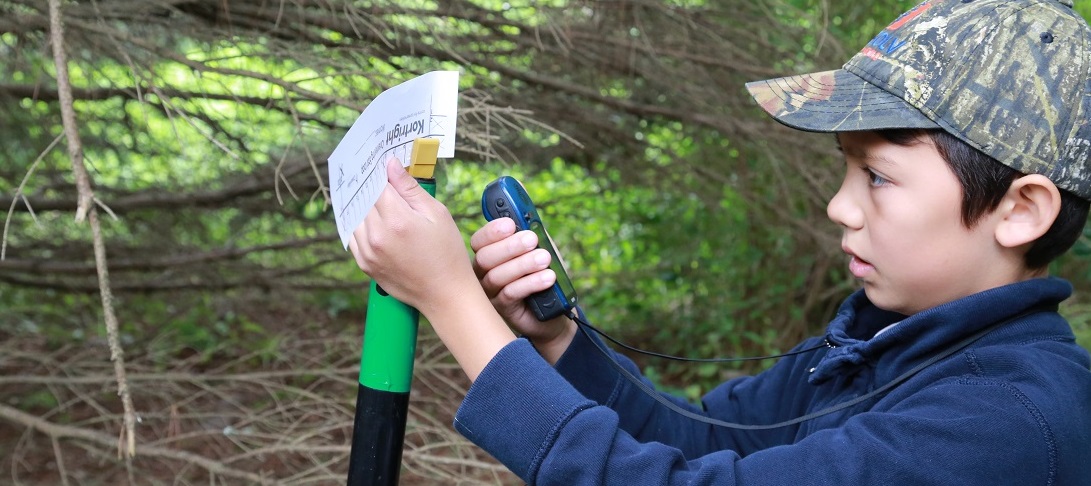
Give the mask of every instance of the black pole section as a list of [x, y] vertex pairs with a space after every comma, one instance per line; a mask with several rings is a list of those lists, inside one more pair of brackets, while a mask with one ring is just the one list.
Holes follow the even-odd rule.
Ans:
[[384, 392], [359, 385], [356, 406], [357, 412], [354, 425], [348, 477], [348, 486], [372, 485], [377, 486], [396, 485], [399, 479], [409, 399], [409, 392]]
[[[404, 442], [418, 326], [419, 314], [417, 310], [391, 297], [372, 281], [369, 296], [361, 357], [361, 364], [347, 482], [348, 486], [394, 486], [398, 484]], [[436, 191], [436, 181], [431, 177], [437, 156], [439, 139], [417, 139], [413, 144], [409, 171], [427, 192], [434, 196]]]

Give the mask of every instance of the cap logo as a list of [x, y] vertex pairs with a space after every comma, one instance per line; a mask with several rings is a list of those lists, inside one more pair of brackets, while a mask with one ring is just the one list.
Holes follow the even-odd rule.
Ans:
[[892, 55], [907, 44], [908, 40], [900, 38], [892, 32], [898, 29], [908, 22], [926, 12], [932, 5], [933, 1], [927, 1], [918, 5], [909, 11], [905, 12], [867, 44], [861, 52], [870, 59], [875, 60], [885, 55]]
[[874, 38], [861, 52], [868, 57], [874, 60], [884, 55], [890, 56], [907, 44], [909, 40], [900, 39], [893, 34], [883, 31]]

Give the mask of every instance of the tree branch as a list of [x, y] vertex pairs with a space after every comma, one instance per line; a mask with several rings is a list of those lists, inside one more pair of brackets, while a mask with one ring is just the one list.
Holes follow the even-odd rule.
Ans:
[[[275, 169], [269, 168], [254, 175], [249, 175], [230, 186], [222, 189], [191, 192], [176, 192], [152, 189], [111, 197], [100, 197], [111, 209], [115, 214], [122, 215], [129, 212], [141, 210], [169, 210], [194, 207], [211, 208], [237, 205], [239, 200], [271, 192], [270, 182]], [[16, 211], [28, 211], [27, 205], [21, 204], [24, 200], [37, 211], [69, 211], [78, 208], [78, 200], [47, 198], [32, 196], [19, 197], [7, 196], [0, 196], [0, 207], [14, 205]], [[290, 178], [313, 169], [308, 161], [297, 161], [285, 165], [280, 171], [281, 175]], [[307, 190], [316, 189], [318, 184], [302, 186]]]
[[[64, 438], [82, 440], [96, 445], [108, 447], [116, 444], [117, 439], [105, 434], [86, 429], [53, 423], [42, 419], [6, 405], [0, 404], [0, 418], [12, 423], [36, 430], [54, 439], [60, 439]], [[256, 484], [270, 484], [271, 481], [259, 475], [231, 468], [220, 462], [209, 459], [203, 456], [187, 452], [154, 445], [143, 445], [141, 449], [142, 454], [154, 457], [168, 458], [196, 465], [212, 473], [232, 478], [249, 481]]]
[[[60, 0], [49, 0], [50, 36], [57, 75], [57, 83], [64, 130], [78, 190], [76, 221], [81, 222], [88, 217], [93, 236], [93, 242], [100, 292], [111, 355], [117, 379], [118, 389], [124, 408], [125, 449], [129, 457], [135, 456], [135, 412], [125, 376], [124, 355], [118, 335], [118, 322], [113, 306], [113, 296], [110, 288], [104, 241], [96, 210], [90, 177], [83, 160], [83, 153], [76, 119], [65, 50]], [[118, 449], [120, 455], [123, 449], [119, 442]]]
[[[237, 260], [254, 253], [295, 249], [338, 240], [338, 235], [331, 234], [325, 236], [280, 242], [273, 244], [241, 248], [230, 248], [190, 254], [151, 259], [121, 259], [113, 260], [110, 266], [113, 272], [134, 271], [140, 272], [174, 268], [184, 268], [199, 264], [203, 264], [233, 260]], [[21, 272], [35, 274], [86, 275], [96, 273], [96, 266], [92, 263], [70, 261], [33, 259], [9, 259], [0, 262], [0, 272], [4, 271]]]

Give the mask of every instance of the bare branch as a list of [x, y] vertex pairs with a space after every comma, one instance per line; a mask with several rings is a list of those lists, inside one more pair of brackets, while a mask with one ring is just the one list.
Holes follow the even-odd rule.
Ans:
[[[49, 0], [50, 24], [50, 35], [57, 74], [58, 93], [61, 105], [63, 124], [79, 194], [75, 221], [81, 222], [88, 217], [93, 236], [95, 259], [98, 272], [99, 287], [110, 348], [111, 359], [114, 363], [119, 393], [124, 407], [124, 436], [128, 457], [135, 455], [135, 413], [125, 376], [124, 355], [118, 337], [118, 322], [114, 311], [103, 237], [94, 203], [94, 196], [89, 175], [83, 161], [83, 155], [70, 87], [67, 56], [65, 51], [60, 0]], [[119, 453], [122, 446], [119, 441]]]
[[[110, 447], [116, 445], [118, 441], [112, 437], [86, 429], [73, 427], [52, 423], [0, 403], [0, 418], [38, 431], [53, 439], [75, 439], [85, 441], [99, 446]], [[179, 460], [196, 465], [214, 474], [249, 481], [256, 484], [269, 484], [274, 483], [261, 476], [232, 468], [222, 463], [188, 452], [164, 448], [153, 445], [143, 445], [141, 449], [142, 454]]]
[[5, 259], [10, 224], [12, 216], [14, 212], [16, 201], [22, 199], [29, 212], [31, 209], [30, 203], [26, 201], [23, 191], [28, 181], [41, 161], [60, 141], [63, 137], [63, 134], [57, 136], [39, 155], [31, 165], [20, 184], [13, 194], [6, 219], [4, 225], [2, 240], [0, 244], [0, 263]]
[[[273, 172], [269, 170], [244, 177], [222, 189], [187, 192], [171, 192], [155, 189], [120, 195], [112, 198], [99, 196], [111, 209], [114, 214], [120, 215], [139, 210], [172, 210], [180, 208], [217, 208], [237, 204], [240, 199], [262, 195], [270, 192], [269, 181], [264, 174]], [[0, 206], [5, 205], [13, 206], [17, 210], [27, 210], [31, 205], [39, 211], [67, 211], [74, 210], [78, 204], [77, 200], [34, 197], [18, 197], [0, 196]], [[312, 165], [307, 161], [296, 161], [282, 165], [279, 170], [281, 177], [293, 178], [302, 172], [312, 170]], [[30, 204], [26, 205], [17, 204], [25, 199]], [[311, 186], [304, 185], [309, 191]]]

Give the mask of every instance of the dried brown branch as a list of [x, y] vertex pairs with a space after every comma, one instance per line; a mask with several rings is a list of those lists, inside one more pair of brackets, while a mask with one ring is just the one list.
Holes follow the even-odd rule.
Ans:
[[[216, 362], [175, 358], [166, 370], [157, 352], [134, 356], [128, 363], [135, 399], [140, 408], [140, 455], [124, 462], [100, 453], [117, 439], [110, 429], [119, 412], [96, 401], [115, 379], [90, 348], [78, 347], [49, 352], [36, 349], [13, 349], [10, 343], [0, 343], [0, 386], [20, 397], [49, 395], [56, 404], [30, 411], [0, 404], [0, 449], [12, 452], [0, 458], [0, 467], [14, 474], [34, 475], [37, 484], [59, 484], [58, 471], [49, 469], [50, 458], [63, 455], [67, 471], [80, 471], [83, 482], [114, 484], [127, 475], [125, 462], [129, 462], [136, 477], [157, 478], [188, 484], [206, 482], [210, 476], [232, 484], [332, 484], [344, 482], [352, 424], [352, 398], [357, 386], [360, 329], [351, 329], [319, 339], [309, 337], [302, 326], [287, 324], [277, 348], [266, 352], [230, 353]], [[404, 484], [519, 484], [505, 469], [450, 428], [452, 404], [464, 395], [468, 383], [434, 335], [426, 330], [422, 334], [406, 441]], [[255, 372], [251, 362], [264, 359], [264, 368]], [[37, 433], [50, 440], [36, 441]]]
[[[166, 257], [150, 257], [146, 259], [122, 258], [112, 260], [110, 267], [112, 272], [141, 272], [191, 266], [201, 264], [218, 264], [225, 261], [240, 259], [255, 253], [298, 249], [313, 245], [327, 243], [338, 240], [336, 233], [324, 236], [297, 240], [282, 241], [278, 243], [241, 248], [230, 248]], [[96, 264], [79, 261], [70, 261], [27, 259], [10, 259], [6, 261], [0, 261], [0, 272], [20, 272], [34, 274], [86, 275], [97, 273]]]
[[2, 240], [0, 243], [0, 263], [5, 259], [8, 240], [9, 229], [13, 213], [15, 209], [16, 201], [22, 200], [29, 213], [32, 209], [23, 192], [28, 181], [45, 155], [50, 152], [63, 137], [63, 135], [58, 135], [39, 155], [31, 165], [20, 184], [13, 193], [4, 225]]
[[[191, 100], [226, 101], [245, 104], [272, 110], [276, 110], [286, 114], [296, 113], [301, 121], [312, 122], [331, 129], [337, 128], [343, 129], [348, 127], [334, 125], [318, 117], [300, 114], [290, 106], [267, 97], [249, 96], [233, 93], [218, 93], [203, 91], [190, 91], [167, 87], [155, 89], [155, 94], [168, 98], [175, 98]], [[75, 100], [88, 101], [102, 101], [114, 98], [131, 100], [149, 104], [159, 104], [147, 99], [147, 93], [151, 92], [151, 86], [136, 86], [138, 87], [72, 88], [72, 95]], [[4, 96], [50, 102], [59, 101], [59, 96], [55, 87], [49, 86], [18, 84], [0, 84], [0, 96]]]
[[[272, 188], [268, 178], [274, 172], [270, 169], [266, 169], [243, 177], [221, 189], [198, 190], [174, 192], [152, 189], [129, 193], [113, 190], [116, 195], [103, 197], [114, 213], [119, 215], [140, 210], [172, 210], [197, 207], [213, 209], [237, 205], [240, 200], [257, 196], [267, 195]], [[16, 211], [27, 211], [31, 206], [39, 211], [72, 211], [78, 207], [79, 200], [51, 198], [30, 195], [19, 197], [0, 195], [0, 206], [14, 206]], [[292, 161], [279, 169], [280, 177], [293, 178], [300, 174], [311, 170], [313, 166], [307, 161]], [[310, 186], [304, 181], [300, 184], [306, 191], [318, 186], [316, 182], [312, 180]], [[30, 205], [19, 204], [25, 201]]]
[[57, 73], [57, 85], [65, 135], [78, 190], [78, 201], [75, 219], [80, 223], [87, 217], [92, 231], [96, 266], [103, 311], [108, 338], [111, 360], [114, 366], [118, 389], [125, 411], [123, 418], [124, 427], [123, 438], [117, 445], [119, 456], [124, 452], [130, 457], [136, 454], [135, 435], [135, 413], [125, 373], [124, 355], [118, 335], [118, 322], [114, 309], [103, 236], [96, 210], [90, 176], [83, 161], [83, 152], [71, 93], [60, 0], [49, 0], [50, 36]]
[[[53, 423], [2, 404], [0, 404], [0, 418], [38, 431], [48, 436], [51, 440], [60, 439], [78, 439], [100, 446], [110, 447], [117, 445], [117, 439], [108, 435], [81, 428], [67, 426]], [[141, 453], [155, 457], [162, 457], [181, 461], [198, 466], [213, 474], [231, 478], [245, 480], [257, 484], [276, 484], [259, 475], [231, 468], [222, 463], [194, 454], [183, 451], [169, 449], [152, 445], [141, 445]], [[61, 456], [58, 448], [57, 456]]]

